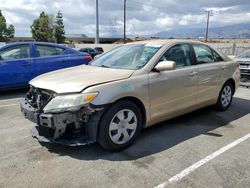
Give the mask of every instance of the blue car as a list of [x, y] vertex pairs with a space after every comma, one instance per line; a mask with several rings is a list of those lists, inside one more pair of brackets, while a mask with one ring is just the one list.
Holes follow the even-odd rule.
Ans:
[[0, 47], [0, 90], [5, 90], [24, 87], [28, 86], [28, 82], [32, 79], [39, 75], [52, 71], [65, 68], [84, 64], [88, 64], [92, 59], [92, 58], [89, 54], [80, 52], [70, 48], [60, 45], [52, 43], [38, 42], [18, 42], [9, 44]]

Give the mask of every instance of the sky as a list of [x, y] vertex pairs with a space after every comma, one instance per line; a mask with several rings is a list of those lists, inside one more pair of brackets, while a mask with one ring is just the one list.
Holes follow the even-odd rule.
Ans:
[[[206, 22], [206, 10], [214, 10], [210, 19], [211, 27], [216, 27], [244, 23], [250, 23], [250, 0], [244, 0], [172, 0], [127, 0], [127, 34], [135, 36], [149, 35], [179, 27], [198, 28], [205, 28]], [[44, 11], [50, 15], [56, 15], [59, 10], [63, 13], [65, 29], [67, 35], [76, 34], [85, 34], [90, 37], [95, 36], [95, 0], [0, 0], [0, 9], [5, 17], [8, 24], [14, 24], [16, 32], [15, 36], [31, 36], [30, 27], [35, 19], [39, 16], [40, 12]], [[123, 34], [123, 4], [124, 0], [99, 0], [100, 37], [118, 36]]]

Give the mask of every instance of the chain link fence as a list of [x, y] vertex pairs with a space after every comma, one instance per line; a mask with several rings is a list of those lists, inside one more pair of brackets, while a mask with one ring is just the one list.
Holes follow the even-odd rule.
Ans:
[[[235, 56], [245, 51], [246, 50], [250, 50], [250, 43], [244, 43], [237, 42], [233, 43], [209, 43], [209, 45], [215, 48], [220, 52], [226, 55]], [[75, 44], [75, 47], [78, 48], [90, 47], [92, 48], [97, 47], [101, 47], [103, 48], [105, 52], [110, 50], [118, 46], [123, 45], [121, 44], [97, 44], [99, 45], [93, 44]]]
[[215, 47], [218, 51], [226, 55], [230, 55], [235, 56], [247, 50], [250, 50], [250, 44], [248, 43], [225, 43], [227, 44], [221, 43], [214, 43], [216, 44], [211, 44], [211, 46]]

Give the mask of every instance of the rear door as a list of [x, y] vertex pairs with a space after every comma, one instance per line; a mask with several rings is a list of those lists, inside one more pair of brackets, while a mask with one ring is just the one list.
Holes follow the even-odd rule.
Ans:
[[35, 64], [35, 72], [36, 76], [40, 75], [41, 74], [56, 70], [68, 67], [70, 66], [70, 62], [68, 60], [69, 56], [66, 52], [65, 54], [66, 49], [62, 47], [55, 46], [49, 45], [40, 44], [36, 44], [34, 45], [35, 57], [36, 55]]
[[34, 60], [31, 56], [31, 46], [28, 44], [22, 44], [18, 45], [15, 45], [5, 48], [0, 51], [0, 88], [6, 88], [21, 87], [27, 85], [30, 80], [34, 77]]
[[197, 100], [198, 104], [207, 103], [215, 103], [217, 99], [220, 90], [222, 86], [223, 82], [222, 78], [224, 73], [225, 68], [225, 63], [223, 60], [214, 50], [207, 46], [202, 44], [192, 44], [193, 48], [196, 58], [196, 67], [198, 67], [199, 76], [198, 81], [198, 96]]

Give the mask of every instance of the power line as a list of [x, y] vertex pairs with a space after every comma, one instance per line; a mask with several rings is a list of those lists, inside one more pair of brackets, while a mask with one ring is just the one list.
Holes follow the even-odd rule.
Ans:
[[[143, 5], [151, 8], [161, 10], [163, 12], [168, 12], [169, 7], [163, 7], [165, 6], [159, 7], [161, 6], [155, 6], [157, 5], [146, 2], [145, 4], [145, 2], [141, 2], [133, 0], [127, 0], [126, 7], [127, 7], [127, 11], [136, 10], [143, 10]], [[192, 12], [195, 10], [190, 8], [184, 7], [176, 7], [174, 8], [180, 11], [187, 12]], [[124, 6], [124, 2], [123, 1], [125, 0], [119, 0], [121, 1], [116, 1], [112, 2], [112, 4], [121, 5], [122, 8]]]
[[[129, 0], [128, 3], [128, 4], [132, 4], [131, 3], [138, 6], [142, 7], [142, 5], [148, 6], [148, 7], [157, 9], [161, 10], [165, 10], [163, 11], [168, 12], [168, 8], [169, 8], [171, 7], [158, 6], [154, 4], [150, 3], [146, 2], [148, 3], [138, 1], [136, 0]], [[174, 8], [177, 10], [179, 10], [185, 12], [183, 11], [187, 12], [188, 11], [193, 12], [194, 10], [195, 9], [184, 7], [178, 7], [180, 6]]]

